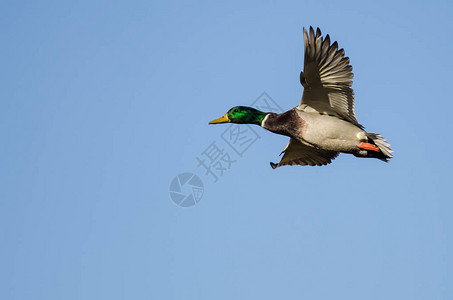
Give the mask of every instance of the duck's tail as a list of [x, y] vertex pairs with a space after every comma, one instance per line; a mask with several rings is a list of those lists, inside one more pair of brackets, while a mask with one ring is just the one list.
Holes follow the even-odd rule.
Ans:
[[380, 152], [368, 151], [368, 155], [369, 157], [373, 157], [386, 161], [391, 158], [393, 157], [392, 152], [394, 152], [390, 147], [390, 145], [385, 139], [382, 135], [373, 133], [367, 133], [367, 136], [369, 140], [369, 142], [375, 145], [379, 148]]

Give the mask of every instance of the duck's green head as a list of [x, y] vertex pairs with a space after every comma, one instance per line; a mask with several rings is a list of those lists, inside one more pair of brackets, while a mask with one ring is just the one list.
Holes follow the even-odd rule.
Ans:
[[223, 116], [208, 123], [210, 124], [227, 123], [248, 124], [254, 124], [261, 125], [261, 123], [267, 114], [256, 109], [250, 107], [242, 106], [237, 106], [232, 108]]

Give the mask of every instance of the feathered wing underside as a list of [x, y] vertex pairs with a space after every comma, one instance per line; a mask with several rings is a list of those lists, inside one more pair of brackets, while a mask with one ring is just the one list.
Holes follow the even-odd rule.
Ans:
[[295, 139], [291, 138], [289, 142], [283, 151], [284, 154], [281, 160], [278, 164], [271, 163], [271, 167], [274, 169], [281, 166], [288, 165], [301, 165], [320, 166], [329, 164], [337, 155], [338, 157], [338, 152], [318, 149], [304, 144], [300, 142]]
[[307, 105], [319, 112], [331, 115], [335, 115], [360, 126], [356, 118], [354, 110], [354, 94], [351, 87], [353, 78], [352, 67], [349, 63], [349, 58], [345, 56], [343, 49], [338, 50], [338, 46], [337, 41], [330, 45], [330, 38], [328, 34], [323, 40], [319, 27], [315, 32], [311, 26], [308, 34], [305, 28], [303, 29], [305, 49], [304, 64], [304, 70], [301, 74], [301, 83], [305, 87], [299, 109], [305, 109]]

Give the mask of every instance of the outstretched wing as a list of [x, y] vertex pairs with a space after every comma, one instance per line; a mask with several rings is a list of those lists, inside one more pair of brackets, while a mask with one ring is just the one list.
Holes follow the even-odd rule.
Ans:
[[359, 126], [354, 110], [354, 94], [351, 87], [353, 78], [352, 67], [349, 63], [349, 58], [344, 56], [344, 49], [338, 50], [338, 45], [335, 41], [331, 46], [329, 34], [323, 40], [319, 27], [316, 31], [310, 26], [310, 31], [308, 36], [307, 29], [303, 29], [305, 49], [304, 66], [304, 70], [300, 77], [301, 84], [305, 87], [299, 109], [304, 109], [309, 106], [319, 112], [340, 117]]
[[283, 151], [284, 154], [281, 160], [278, 164], [270, 163], [273, 169], [285, 165], [294, 165], [298, 164], [301, 165], [320, 166], [329, 164], [334, 158], [338, 156], [338, 152], [332, 151], [322, 150], [303, 144], [295, 139], [291, 138], [288, 144]]

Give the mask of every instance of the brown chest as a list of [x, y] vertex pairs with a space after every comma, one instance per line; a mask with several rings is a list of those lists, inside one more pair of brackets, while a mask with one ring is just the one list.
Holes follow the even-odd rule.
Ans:
[[288, 111], [281, 114], [270, 113], [263, 122], [263, 127], [268, 130], [275, 133], [292, 137], [302, 137], [307, 124], [299, 115], [294, 108]]

